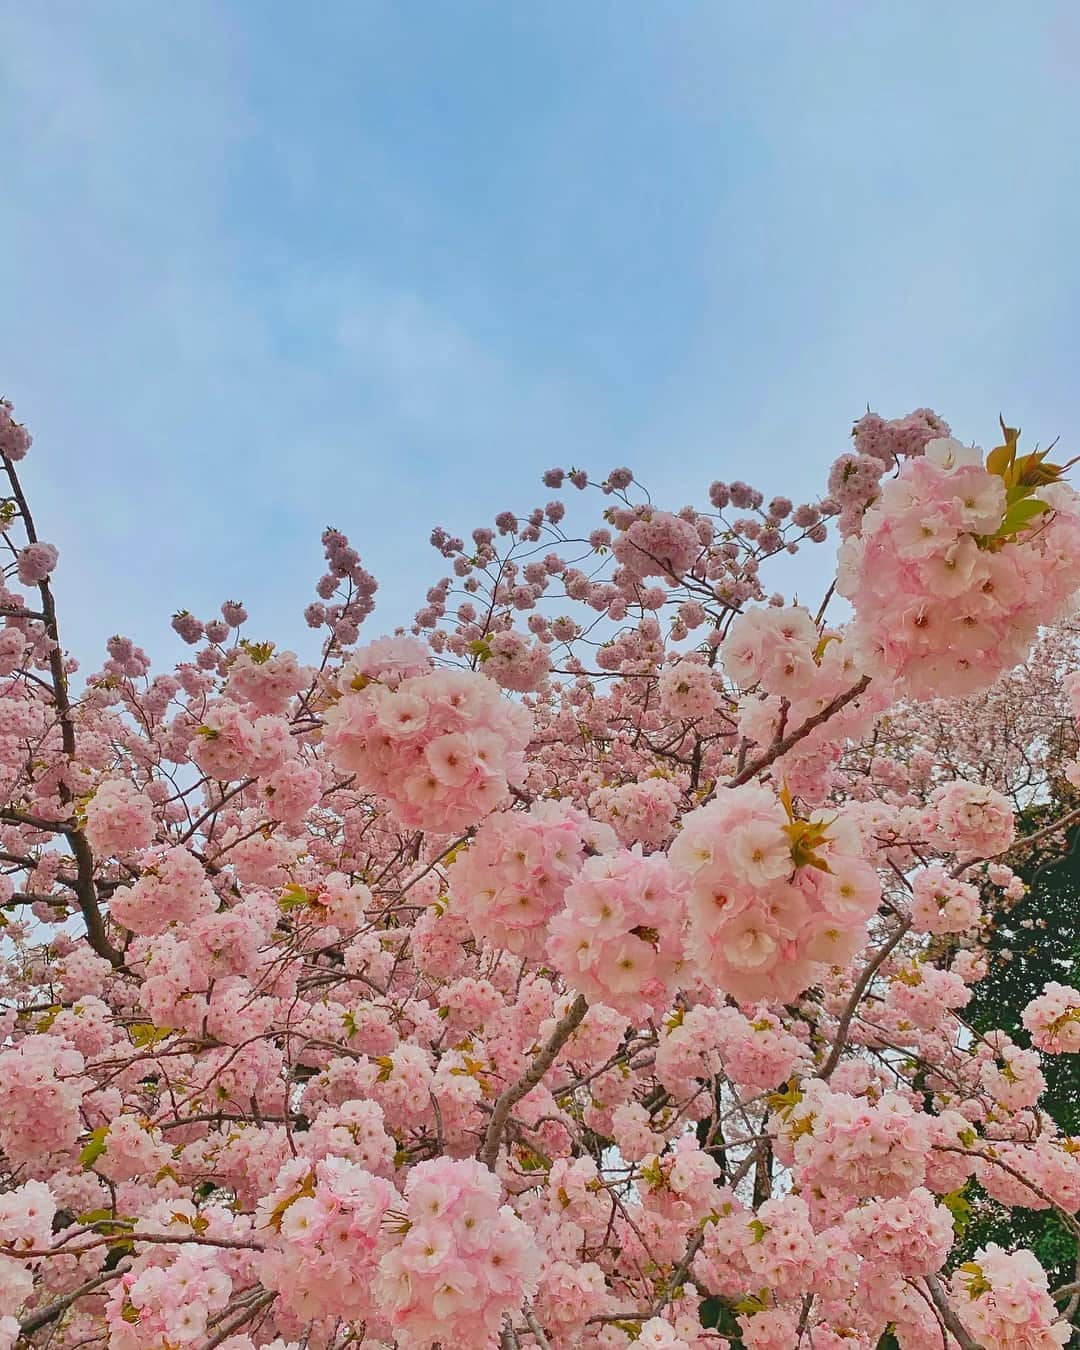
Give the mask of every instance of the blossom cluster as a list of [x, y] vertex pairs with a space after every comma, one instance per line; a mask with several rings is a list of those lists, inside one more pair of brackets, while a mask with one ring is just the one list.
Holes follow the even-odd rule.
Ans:
[[547, 950], [569, 986], [633, 1019], [658, 1015], [672, 1002], [677, 974], [684, 960], [685, 938], [686, 888], [682, 876], [662, 855], [644, 856], [638, 848], [587, 859], [564, 895], [564, 907], [550, 925]]
[[795, 821], [775, 792], [762, 785], [748, 784], [735, 788], [718, 787], [714, 800], [684, 816], [682, 829], [668, 852], [672, 862], [689, 880], [690, 947], [703, 974], [742, 1001], [792, 999], [812, 984], [826, 965], [844, 965], [866, 941], [866, 919], [877, 909], [881, 891], [877, 872], [863, 860], [859, 830], [839, 817], [816, 816]]
[[1050, 1350], [1068, 1344], [1071, 1338], [1070, 1328], [1057, 1317], [1057, 1311], [1048, 1293], [1045, 1272], [1030, 1252], [1024, 1250], [1008, 1253], [992, 1242], [954, 1274], [951, 1284], [960, 1321], [971, 1336], [992, 1350]]
[[477, 938], [533, 960], [543, 958], [549, 922], [562, 910], [566, 888], [576, 877], [589, 853], [610, 853], [617, 843], [609, 827], [595, 822], [568, 802], [538, 801], [525, 812], [505, 812], [491, 815], [481, 824], [469, 846], [456, 859], [450, 871], [450, 899], [455, 913], [464, 918]]
[[1045, 985], [1042, 993], [1028, 1004], [1022, 1015], [1023, 1024], [1031, 1035], [1032, 1043], [1039, 1049], [1049, 1054], [1080, 1053], [1080, 991], [1052, 980]]
[[[1016, 459], [1015, 437], [1003, 449], [1013, 456], [983, 461], [982, 451], [947, 437], [928, 441], [922, 456], [907, 459], [862, 516], [859, 529], [845, 540], [839, 554], [838, 591], [852, 602], [856, 616], [850, 638], [859, 651], [863, 670], [892, 682], [898, 693], [920, 698], [968, 694], [987, 682], [987, 672], [1000, 673], [1021, 661], [1040, 624], [1053, 621], [1080, 583], [1080, 504], [1072, 488], [1042, 468], [1039, 455]], [[1017, 495], [1030, 482], [1039, 495]]]
[[497, 686], [482, 676], [462, 671], [441, 670], [403, 679], [393, 688], [358, 677], [326, 715], [324, 739], [328, 755], [340, 770], [356, 775], [359, 784], [391, 801], [402, 824], [446, 834], [471, 827], [505, 801], [510, 788], [521, 783], [525, 770], [523, 753], [530, 737], [531, 719], [522, 707], [501, 697]]
[[778, 1156], [795, 1168], [808, 1184], [833, 1188], [860, 1198], [905, 1196], [923, 1183], [931, 1141], [928, 1123], [905, 1096], [888, 1091], [874, 1104], [845, 1092], [832, 1091], [822, 1080], [810, 1080], [797, 1103], [774, 1114], [769, 1125], [775, 1136]]

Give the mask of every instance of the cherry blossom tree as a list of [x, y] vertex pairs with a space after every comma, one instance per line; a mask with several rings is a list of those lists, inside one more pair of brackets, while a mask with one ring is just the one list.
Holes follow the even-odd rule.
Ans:
[[[1024, 895], [1023, 850], [1056, 848], [1080, 815], [1054, 784], [1075, 785], [1080, 686], [1069, 624], [1080, 582], [1080, 500], [1046, 450], [1022, 451], [1014, 428], [989, 453], [961, 443], [933, 412], [860, 419], [819, 500], [798, 505], [740, 482], [713, 482], [701, 508], [661, 509], [629, 471], [548, 470], [549, 503], [460, 537], [432, 532], [443, 570], [408, 629], [360, 642], [377, 588], [345, 534], [327, 529], [304, 657], [247, 634], [243, 605], [172, 619], [192, 658], [157, 674], [133, 638], [112, 636], [101, 668], [84, 674], [63, 647], [54, 582], [61, 554], [40, 536], [22, 479], [31, 436], [0, 403], [5, 565], [0, 601], [0, 1343], [135, 1350], [392, 1347], [398, 1350], [845, 1349], [879, 1346], [1039, 1350], [1068, 1344], [1080, 1305], [1080, 1272], [1054, 1289], [1032, 1251], [993, 1242], [958, 1260], [957, 1231], [972, 1184], [1010, 1211], [1051, 1211], [1074, 1240], [1080, 1233], [1080, 1147], [1043, 1108], [1045, 1057], [1080, 1052], [1080, 991], [1058, 980], [1030, 990], [1021, 1045], [1005, 1026], [978, 1029], [963, 1014], [987, 968], [986, 940], [1000, 907]], [[836, 580], [813, 610], [786, 598], [785, 561], [839, 537]], [[1047, 819], [1017, 837], [1016, 815], [1038, 805]]]

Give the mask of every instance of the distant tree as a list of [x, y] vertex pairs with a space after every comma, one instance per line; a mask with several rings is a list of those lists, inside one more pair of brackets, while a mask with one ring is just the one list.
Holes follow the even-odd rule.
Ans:
[[[1015, 861], [1015, 869], [1029, 887], [1025, 896], [1013, 905], [1001, 905], [993, 915], [985, 942], [989, 974], [973, 987], [973, 997], [965, 1012], [966, 1021], [981, 1034], [1000, 1027], [1024, 1047], [1031, 1043], [1020, 1017], [1032, 994], [1051, 981], [1076, 987], [1080, 981], [1080, 830], [1071, 830], [1064, 855], [1054, 844]], [[992, 1200], [972, 1181], [969, 1195], [970, 1215], [953, 1255], [958, 1262], [970, 1259], [975, 1250], [991, 1241], [1006, 1247], [1022, 1245], [1033, 1250], [1057, 1286], [1077, 1280], [1077, 1243], [1053, 1210], [1010, 1209]], [[1080, 1149], [1080, 1059], [1073, 1055], [1044, 1056], [1042, 1069], [1047, 1085], [1038, 1105]], [[1076, 807], [1076, 792], [1071, 797], [1029, 810], [1017, 819], [1022, 833], [1036, 830], [1064, 809]]]

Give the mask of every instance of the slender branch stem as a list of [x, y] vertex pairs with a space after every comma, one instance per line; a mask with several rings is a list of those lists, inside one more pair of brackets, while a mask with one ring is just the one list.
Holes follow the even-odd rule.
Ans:
[[850, 997], [839, 1022], [835, 1039], [828, 1058], [819, 1075], [822, 1079], [827, 1080], [837, 1067], [845, 1045], [849, 1028], [865, 992], [877, 972], [911, 927], [911, 918], [906, 918], [899, 924], [890, 938], [879, 950], [864, 970]]
[[949, 1303], [944, 1289], [936, 1276], [926, 1276], [926, 1285], [932, 1300], [945, 1325], [963, 1350], [985, 1350], [982, 1346], [967, 1332], [955, 1311]]
[[747, 764], [732, 778], [719, 785], [731, 787], [739, 786], [757, 776], [814, 730], [863, 693], [870, 684], [870, 676], [863, 676], [854, 686], [835, 697], [822, 709], [779, 740], [775, 740], [771, 746], [761, 755]]
[[493, 1170], [497, 1159], [502, 1134], [512, 1109], [533, 1087], [537, 1085], [554, 1062], [563, 1046], [583, 1020], [588, 1010], [588, 1004], [583, 995], [578, 995], [565, 1015], [560, 1019], [547, 1043], [537, 1054], [523, 1076], [503, 1092], [496, 1101], [479, 1155], [480, 1161]]
[[[84, 834], [72, 824], [63, 831], [76, 861], [77, 879], [75, 891], [86, 928], [88, 941], [94, 951], [118, 968], [123, 966], [123, 956], [108, 938], [95, 887], [93, 856]], [[55, 603], [47, 576], [39, 584], [45, 628], [51, 643], [49, 658], [54, 700], [60, 727], [63, 750], [69, 762], [74, 763], [76, 756], [75, 722], [68, 689], [63, 650], [60, 642]], [[3, 461], [29, 542], [36, 543], [38, 539], [32, 515], [13, 463], [8, 456], [2, 455]], [[68, 783], [60, 780], [59, 791], [60, 800], [67, 806], [74, 798]]]
[[28, 1315], [20, 1324], [20, 1333], [24, 1336], [28, 1336], [61, 1316], [79, 1298], [124, 1274], [130, 1266], [122, 1262], [113, 1269], [96, 1275], [51, 1304]]

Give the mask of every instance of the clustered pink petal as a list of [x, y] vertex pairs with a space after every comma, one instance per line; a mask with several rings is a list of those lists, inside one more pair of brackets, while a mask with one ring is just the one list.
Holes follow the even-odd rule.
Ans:
[[37, 585], [44, 581], [55, 568], [58, 560], [58, 550], [54, 545], [42, 542], [28, 544], [19, 553], [17, 563], [17, 573], [20, 581], [26, 585]]
[[492, 815], [482, 823], [467, 849], [458, 856], [450, 872], [450, 896], [453, 912], [463, 917], [478, 939], [534, 960], [543, 958], [549, 923], [563, 908], [566, 889], [579, 873], [589, 853], [615, 851], [616, 839], [608, 827], [598, 824], [567, 802], [539, 801], [526, 812], [505, 812]]
[[686, 891], [684, 880], [663, 855], [644, 856], [639, 849], [589, 858], [564, 893], [562, 909], [550, 924], [547, 951], [569, 985], [593, 1001], [601, 1002], [629, 1017], [641, 1018], [660, 1014], [672, 1000], [677, 974], [683, 962]]
[[26, 455], [32, 443], [32, 437], [24, 425], [15, 421], [12, 415], [14, 411], [13, 405], [9, 400], [0, 398], [0, 454], [13, 462], [21, 461]]
[[69, 1149], [78, 1136], [81, 1126], [79, 1109], [86, 1081], [82, 1076], [85, 1060], [68, 1039], [40, 1033], [0, 1052], [0, 1076], [5, 1086], [4, 1101], [0, 1113], [0, 1148], [14, 1167]]
[[950, 1284], [960, 1320], [968, 1334], [989, 1350], [1053, 1350], [1070, 1344], [1071, 1330], [1058, 1316], [1058, 1311], [1049, 1295], [1046, 1273], [1031, 1252], [1023, 1249], [1010, 1253], [992, 1243], [977, 1252], [974, 1261], [966, 1264], [953, 1275]]
[[981, 451], [947, 438], [930, 439], [922, 456], [905, 460], [840, 548], [837, 588], [854, 606], [855, 620], [849, 633], [864, 671], [893, 682], [898, 693], [920, 699], [970, 693], [1022, 660], [1040, 625], [1054, 622], [1080, 583], [1080, 498], [1063, 482], [1051, 482], [1037, 490], [1045, 511], [1014, 522], [1007, 515], [1006, 486], [1002, 477], [983, 466]]
[[[885, 1200], [871, 1200], [849, 1212], [845, 1219], [852, 1247], [869, 1265], [913, 1278], [935, 1273], [940, 1269], [953, 1245], [954, 1229], [952, 1214], [945, 1206], [936, 1202], [930, 1191], [923, 1187], [917, 1187], [904, 1196]], [[867, 1273], [863, 1278], [874, 1278]]]
[[790, 1108], [782, 1108], [769, 1119], [779, 1158], [795, 1168], [806, 1184], [821, 1187], [836, 1187], [849, 1195], [866, 1198], [904, 1196], [923, 1184], [931, 1141], [927, 1119], [901, 1094], [886, 1091], [875, 1104], [843, 1092], [834, 1092], [821, 1080], [808, 1081], [798, 1102]]
[[505, 800], [511, 787], [520, 784], [525, 773], [523, 753], [530, 737], [532, 719], [522, 706], [501, 697], [492, 682], [473, 672], [441, 670], [402, 678], [394, 687], [358, 679], [326, 714], [324, 742], [331, 760], [342, 770], [355, 775], [362, 786], [389, 799], [402, 824], [448, 834], [473, 826]]
[[500, 1185], [494, 1176], [473, 1159], [440, 1158], [418, 1164], [408, 1175], [403, 1209], [408, 1231], [380, 1260], [373, 1288], [375, 1300], [403, 1350], [425, 1350], [435, 1340], [448, 1350], [469, 1350], [482, 1345], [495, 1345], [505, 1316], [519, 1311], [524, 1300], [535, 1291], [539, 1272], [539, 1254], [528, 1228], [509, 1206], [500, 1206]]
[[155, 827], [152, 801], [132, 783], [121, 779], [108, 779], [101, 783], [85, 806], [85, 833], [91, 848], [101, 857], [117, 856], [134, 852], [149, 846], [154, 837]]
[[595, 818], [609, 824], [622, 844], [631, 846], [637, 843], [651, 849], [660, 848], [668, 843], [675, 831], [677, 818], [683, 795], [678, 783], [658, 775], [639, 782], [624, 783], [618, 786], [601, 786], [590, 795], [588, 805]]
[[718, 788], [713, 802], [689, 813], [669, 851], [670, 860], [689, 879], [690, 950], [703, 975], [740, 1000], [791, 1000], [816, 980], [825, 965], [843, 965], [864, 944], [867, 920], [881, 901], [878, 873], [862, 858], [861, 834], [841, 817], [818, 817], [821, 853], [812, 858], [799, 852], [783, 805], [772, 789], [749, 783], [737, 788]]
[[934, 865], [918, 872], [913, 879], [911, 912], [916, 930], [933, 934], [960, 933], [970, 930], [978, 923], [980, 916], [980, 902], [978, 890], [973, 886], [949, 875], [941, 865]]
[[1080, 990], [1052, 981], [1045, 984], [1041, 995], [1032, 1000], [1023, 1011], [1022, 1018], [1024, 1026], [1031, 1033], [1032, 1043], [1039, 1049], [1049, 1054], [1080, 1053]]

